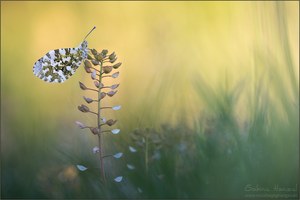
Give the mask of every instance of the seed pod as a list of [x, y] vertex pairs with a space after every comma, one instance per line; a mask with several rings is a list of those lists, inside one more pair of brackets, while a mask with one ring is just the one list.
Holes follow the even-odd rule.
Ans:
[[117, 57], [112, 58], [114, 59], [110, 59], [110, 63], [114, 63], [117, 59]]
[[112, 70], [112, 66], [103, 66], [103, 72], [107, 74], [111, 72]]
[[111, 55], [110, 53], [109, 59], [112, 60], [116, 57], [116, 55], [114, 51]]
[[115, 84], [109, 87], [112, 89], [113, 89], [113, 90], [117, 88], [120, 84]]
[[110, 90], [112, 91], [110, 91], [106, 94], [110, 97], [111, 97], [118, 92], [116, 91]]
[[90, 131], [95, 135], [99, 134], [100, 133], [99, 129], [94, 127], [95, 128], [90, 128]]
[[81, 106], [78, 106], [78, 110], [81, 110], [79, 111], [86, 113], [84, 112], [89, 112], [89, 108], [86, 106], [82, 104]]
[[87, 58], [88, 60], [92, 60], [94, 58], [92, 57], [88, 54]]
[[96, 60], [98, 61], [102, 61], [103, 59], [103, 55], [102, 54], [99, 54], [95, 55]]
[[94, 56], [98, 54], [97, 50], [93, 49], [91, 49], [91, 51]]
[[94, 81], [94, 85], [98, 88], [100, 87], [100, 85], [99, 81]]
[[94, 100], [88, 97], [83, 96], [84, 100], [88, 103], [92, 103], [93, 101]]
[[114, 124], [118, 121], [116, 120], [111, 119], [109, 120], [105, 123], [109, 126], [115, 125]]
[[84, 65], [84, 68], [87, 73], [91, 73], [91, 71], [92, 73], [91, 68], [89, 68]]
[[120, 62], [114, 65], [113, 66], [114, 69], [118, 69], [121, 65], [123, 63]]
[[79, 85], [82, 90], [86, 90], [88, 88], [81, 82], [79, 82]]
[[99, 83], [99, 81], [95, 81], [94, 83], [97, 88], [101, 88], [104, 87], [103, 83]]
[[108, 52], [108, 50], [104, 49], [103, 49], [101, 53], [102, 55], [106, 56]]
[[105, 92], [101, 92], [100, 97], [99, 101], [100, 100], [103, 99], [106, 95], [106, 93]]
[[84, 63], [85, 67], [90, 68], [92, 67], [91, 63], [89, 62], [91, 61], [85, 60]]
[[94, 64], [92, 65], [99, 65], [99, 61], [98, 61], [94, 59], [93, 59], [90, 61]]

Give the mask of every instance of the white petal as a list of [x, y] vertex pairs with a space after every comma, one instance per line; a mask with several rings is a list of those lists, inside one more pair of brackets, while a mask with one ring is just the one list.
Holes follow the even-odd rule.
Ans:
[[106, 123], [106, 118], [102, 118], [102, 122], [105, 123]]
[[127, 163], [127, 168], [131, 170], [134, 170], [135, 168], [135, 166], [128, 164]]
[[117, 153], [114, 155], [113, 156], [118, 159], [119, 158], [120, 158], [124, 155], [122, 154], [124, 153], [121, 152]]
[[119, 72], [116, 72], [111, 75], [112, 77], [113, 78], [117, 78], [119, 76]]
[[86, 127], [84, 124], [78, 121], [74, 122], [78, 125], [78, 127], [82, 129]]
[[99, 152], [100, 151], [99, 147], [95, 146], [93, 149], [93, 153], [95, 154]]
[[114, 134], [118, 134], [120, 131], [120, 129], [114, 129], [110, 131]]
[[139, 193], [142, 193], [143, 192], [141, 188], [138, 187], [137, 189]]
[[129, 150], [134, 153], [134, 152], [138, 151], [136, 149], [130, 146], [129, 145]]
[[84, 171], [88, 169], [88, 168], [82, 165], [77, 165], [77, 167], [80, 171]]
[[93, 80], [96, 79], [96, 70], [95, 70], [91, 73], [91, 77]]
[[119, 176], [115, 178], [114, 181], [117, 182], [121, 182], [123, 178], [123, 176]]
[[121, 105], [116, 106], [112, 107], [113, 110], [120, 110], [121, 109]]

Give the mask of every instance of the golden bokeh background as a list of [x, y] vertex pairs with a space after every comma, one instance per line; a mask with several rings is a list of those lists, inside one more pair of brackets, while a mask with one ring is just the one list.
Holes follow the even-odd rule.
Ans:
[[[162, 87], [166, 88], [162, 95], [158, 97], [165, 105], [164, 113], [170, 116], [178, 117], [175, 112], [185, 108], [190, 113], [200, 104], [194, 105], [195, 100], [191, 91], [193, 86], [192, 80], [195, 74], [201, 74], [212, 87], [222, 83], [227, 74], [232, 85], [243, 79], [252, 79], [256, 68], [263, 73], [268, 67], [256, 59], [257, 55], [275, 58], [274, 62], [284, 65], [285, 61], [283, 42], [280, 37], [282, 30], [286, 31], [291, 53], [294, 73], [298, 79], [299, 41], [299, 30], [297, 2], [276, 3], [272, 2], [4, 2], [0, 5], [2, 10], [1, 39], [2, 58], [1, 60], [3, 104], [12, 104], [16, 112], [26, 113], [30, 110], [38, 110], [42, 113], [52, 114], [57, 117], [64, 113], [71, 113], [73, 107], [78, 104], [80, 92], [77, 88], [77, 82], [87, 77], [81, 67], [72, 79], [64, 84], [49, 84], [42, 82], [32, 75], [32, 67], [35, 61], [52, 49], [77, 46], [85, 35], [94, 25], [98, 28], [88, 37], [89, 47], [99, 49], [106, 49], [116, 52], [123, 64], [120, 81], [122, 85], [118, 101], [126, 107], [144, 106], [155, 107], [155, 102], [144, 105], [144, 99], [149, 99], [149, 95], [154, 94]], [[283, 16], [278, 16], [278, 9]], [[132, 111], [123, 110], [124, 114]], [[283, 65], [279, 70], [285, 70]], [[283, 25], [280, 20], [285, 20]]]

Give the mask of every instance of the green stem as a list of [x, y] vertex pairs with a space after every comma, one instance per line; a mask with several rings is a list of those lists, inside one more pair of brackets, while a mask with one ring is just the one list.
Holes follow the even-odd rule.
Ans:
[[146, 136], [145, 146], [146, 144], [145, 151], [145, 163], [146, 171], [146, 175], [148, 175], [148, 136]]
[[[105, 173], [103, 155], [102, 157], [103, 153], [102, 139], [101, 128], [101, 102], [99, 99], [98, 104], [98, 127], [99, 131], [98, 138], [99, 152], [100, 166], [100, 170], [101, 176], [104, 182], [104, 184], [106, 184], [106, 180]], [[102, 98], [101, 97], [101, 87], [99, 87], [98, 94], [98, 99]], [[100, 84], [102, 80], [101, 74], [99, 76], [99, 82]], [[100, 71], [102, 71], [102, 61], [100, 64]]]

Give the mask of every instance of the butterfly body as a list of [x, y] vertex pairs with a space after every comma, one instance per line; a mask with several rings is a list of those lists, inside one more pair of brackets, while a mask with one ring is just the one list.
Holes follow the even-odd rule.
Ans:
[[[67, 80], [71, 76], [75, 73], [76, 69], [81, 65], [82, 61], [86, 59], [88, 55], [88, 44], [85, 39], [78, 47], [72, 48], [63, 48], [52, 50], [47, 53], [42, 57], [36, 61], [33, 67], [33, 71], [34, 75], [43, 80], [47, 82], [61, 83]], [[94, 27], [89, 33], [96, 28]], [[88, 34], [85, 38], [89, 35]]]

